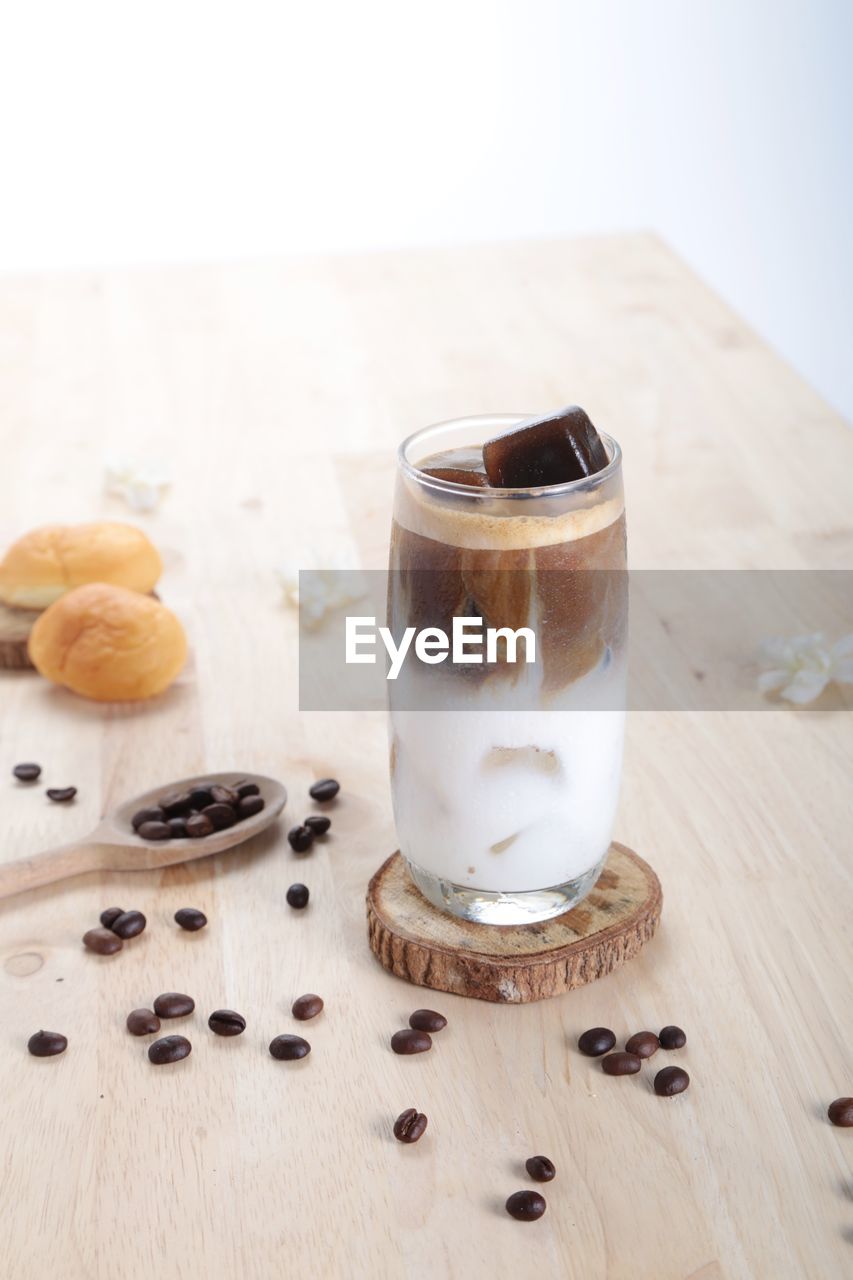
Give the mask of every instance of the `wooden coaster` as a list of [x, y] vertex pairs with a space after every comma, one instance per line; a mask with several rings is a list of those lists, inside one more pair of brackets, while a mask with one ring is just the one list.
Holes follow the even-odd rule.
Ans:
[[32, 669], [27, 650], [27, 643], [30, 631], [41, 611], [35, 610], [12, 608], [0, 602], [0, 669]]
[[465, 921], [433, 907], [416, 888], [398, 851], [372, 877], [366, 895], [370, 947], [386, 969], [412, 983], [442, 991], [495, 1002], [525, 1003], [560, 994], [602, 977], [635, 956], [654, 935], [663, 909], [660, 882], [651, 867], [631, 849], [613, 842], [605, 868], [589, 895], [573, 911], [540, 923], [517, 926], [494, 926]]

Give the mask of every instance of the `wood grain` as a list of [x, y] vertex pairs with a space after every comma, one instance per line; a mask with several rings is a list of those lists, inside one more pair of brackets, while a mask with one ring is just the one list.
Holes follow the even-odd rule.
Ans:
[[371, 948], [383, 966], [397, 977], [439, 991], [500, 1003], [526, 1003], [556, 996], [599, 979], [636, 956], [657, 930], [662, 906], [661, 886], [651, 867], [629, 848], [614, 842], [605, 867], [590, 894], [572, 911], [540, 924], [513, 927], [472, 924], [434, 908], [417, 890], [398, 851], [372, 876], [367, 893], [368, 934]]
[[[827, 1124], [827, 1102], [853, 1090], [849, 927], [853, 749], [849, 714], [811, 711], [631, 713], [616, 837], [647, 855], [666, 889], [666, 913], [653, 943], [621, 970], [557, 999], [519, 1006], [435, 996], [449, 1021], [429, 1054], [400, 1059], [388, 1044], [424, 994], [382, 970], [367, 946], [363, 895], [393, 837], [384, 717], [298, 713], [296, 619], [282, 602], [275, 567], [316, 555], [382, 567], [387, 548], [396, 443], [421, 424], [469, 412], [534, 411], [577, 400], [624, 446], [630, 563], [635, 567], [850, 567], [853, 432], [654, 237], [641, 236], [167, 269], [17, 276], [0, 280], [0, 543], [49, 520], [137, 519], [165, 555], [163, 593], [189, 630], [192, 663], [170, 692], [146, 706], [94, 706], [23, 671], [0, 672], [0, 857], [7, 861], [82, 836], [116, 803], [166, 779], [233, 767], [281, 778], [290, 791], [282, 829], [310, 813], [309, 782], [332, 774], [343, 783], [330, 834], [301, 859], [275, 830], [219, 857], [153, 872], [92, 874], [0, 903], [0, 1161], [4, 1273], [17, 1280], [219, 1276], [263, 1280], [282, 1272], [324, 1277], [564, 1277], [568, 1280], [838, 1277], [850, 1266], [852, 1134]], [[612, 1080], [574, 1048], [580, 1031], [603, 1023], [622, 1037], [674, 1021], [686, 1029], [690, 1091], [668, 1102], [654, 1097], [649, 1074]], [[189, 991], [198, 1011], [173, 1027], [193, 1041], [193, 1055], [173, 1068], [154, 1068], [123, 1025], [127, 1012], [168, 989]], [[103, 458], [111, 452], [166, 458], [174, 486], [157, 513], [139, 518], [101, 491]], [[85, 955], [79, 939], [109, 904], [142, 909], [149, 928], [114, 958]], [[525, 1181], [523, 1160], [541, 1151], [559, 1166], [540, 1223], [513, 1223], [501, 1206]], [[426, 1137], [407, 1149], [390, 1136], [395, 1115], [413, 1104], [430, 1116]], [[276, 1033], [299, 1030], [313, 1045], [304, 1063], [275, 1063], [266, 1047]], [[28, 1058], [25, 1041], [39, 1026], [66, 1033], [69, 1051], [53, 1061]], [[220, 1006], [245, 1015], [246, 1034], [228, 1041], [209, 1034], [205, 1017]], [[309, 1029], [290, 1019], [291, 1000], [307, 990], [322, 994], [327, 1008]], [[202, 908], [211, 923], [196, 935], [180, 932], [172, 916], [183, 905]], [[11, 765], [31, 758], [45, 769], [35, 790], [13, 783]], [[306, 911], [288, 909], [284, 892], [297, 879], [312, 890]], [[42, 787], [78, 785], [73, 807], [50, 805]], [[804, 432], [819, 467], [798, 467]]]

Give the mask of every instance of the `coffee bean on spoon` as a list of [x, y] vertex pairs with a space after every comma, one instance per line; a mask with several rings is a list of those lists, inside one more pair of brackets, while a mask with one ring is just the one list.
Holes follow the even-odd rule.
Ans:
[[432, 1040], [429, 1034], [424, 1031], [412, 1029], [396, 1031], [391, 1039], [391, 1047], [396, 1054], [405, 1055], [415, 1054], [427, 1051], [432, 1048]]
[[214, 824], [204, 811], [197, 814], [192, 815], [186, 819], [186, 830], [188, 838], [202, 838], [211, 834], [214, 829]]
[[330, 778], [317, 781], [309, 788], [309, 794], [311, 798], [320, 803], [324, 803], [330, 801], [335, 798], [340, 789], [340, 785], [338, 781]]
[[311, 1046], [304, 1038], [291, 1034], [283, 1034], [274, 1038], [269, 1046], [269, 1052], [276, 1060], [297, 1060], [305, 1057], [311, 1052]]
[[208, 923], [207, 918], [200, 910], [192, 908], [182, 908], [175, 912], [174, 918], [176, 922], [182, 929], [192, 932], [198, 931], [205, 927]]
[[190, 789], [190, 809], [202, 810], [213, 802], [212, 791], [212, 784], [198, 784]]
[[584, 1032], [578, 1039], [578, 1049], [587, 1056], [600, 1056], [607, 1053], [614, 1048], [616, 1041], [615, 1034], [609, 1028], [595, 1027]]
[[605, 1073], [612, 1076], [619, 1076], [636, 1073], [641, 1069], [642, 1061], [640, 1057], [629, 1052], [616, 1052], [610, 1054], [602, 1059], [602, 1068]]
[[123, 946], [122, 938], [110, 929], [103, 928], [94, 928], [86, 932], [83, 937], [83, 943], [87, 949], [102, 955], [111, 955], [121, 950]]
[[163, 810], [167, 818], [183, 816], [187, 815], [193, 806], [190, 791], [171, 793], [160, 800], [160, 806]]
[[164, 823], [168, 819], [165, 811], [159, 806], [149, 806], [138, 811], [132, 816], [131, 823], [133, 829], [138, 831], [143, 824], [150, 822]]
[[546, 1201], [540, 1193], [529, 1190], [523, 1190], [515, 1193], [507, 1199], [505, 1207], [510, 1216], [520, 1221], [533, 1221], [542, 1217], [546, 1210]]
[[432, 1033], [438, 1032], [446, 1027], [447, 1019], [438, 1012], [426, 1009], [418, 1009], [411, 1014], [409, 1020], [409, 1026], [414, 1029]]
[[168, 820], [168, 824], [170, 831], [171, 838], [186, 838], [187, 834], [186, 819], [182, 817], [173, 817]]
[[99, 919], [102, 926], [110, 930], [113, 924], [118, 917], [124, 914], [124, 909], [120, 907], [110, 907], [101, 912]]
[[14, 766], [12, 771], [15, 778], [22, 782], [33, 782], [37, 780], [41, 773], [41, 766], [35, 763], [26, 762]]
[[286, 901], [293, 909], [302, 909], [307, 906], [309, 899], [309, 889], [303, 884], [297, 883], [290, 886], [286, 893]]
[[226, 804], [235, 808], [240, 797], [237, 792], [233, 788], [219, 784], [214, 784], [210, 790], [213, 803], [221, 803]]
[[170, 1035], [156, 1041], [149, 1046], [148, 1053], [149, 1060], [156, 1065], [170, 1064], [183, 1060], [191, 1054], [192, 1046], [188, 1039], [180, 1035]]
[[309, 827], [302, 825], [292, 828], [287, 835], [287, 839], [294, 851], [300, 853], [305, 852], [312, 846], [315, 836], [314, 831]]
[[73, 786], [62, 788], [48, 788], [46, 794], [50, 800], [57, 803], [67, 803], [73, 800], [77, 793], [77, 788]]
[[839, 1097], [829, 1105], [827, 1113], [829, 1119], [832, 1124], [839, 1127], [853, 1127], [853, 1097]]
[[173, 835], [168, 821], [161, 821], [151, 820], [143, 823], [137, 828], [137, 834], [142, 838], [151, 841], [161, 841], [170, 839]]
[[109, 928], [121, 938], [126, 940], [139, 935], [145, 928], [147, 923], [146, 918], [140, 911], [133, 910], [124, 912], [113, 921]]
[[195, 1007], [195, 1003], [192, 997], [182, 993], [174, 992], [167, 992], [158, 996], [154, 1002], [154, 1012], [161, 1018], [171, 1018], [187, 1016], [192, 1013]]
[[40, 1030], [29, 1038], [27, 1047], [31, 1055], [38, 1057], [49, 1057], [58, 1055], [64, 1052], [67, 1047], [67, 1038], [60, 1033]]
[[659, 1071], [656, 1075], [654, 1081], [654, 1090], [657, 1095], [663, 1097], [670, 1097], [684, 1092], [690, 1084], [690, 1078], [687, 1072], [678, 1066], [669, 1066]]
[[660, 1044], [658, 1037], [653, 1032], [642, 1031], [630, 1036], [625, 1045], [625, 1050], [643, 1059], [651, 1057], [658, 1051]]
[[203, 810], [201, 816], [206, 817], [212, 824], [215, 830], [222, 830], [232, 827], [237, 821], [236, 810], [229, 804], [222, 802], [214, 802]]
[[312, 815], [305, 818], [303, 825], [312, 831], [315, 835], [320, 836], [325, 835], [331, 827], [331, 819], [324, 815]]
[[686, 1046], [686, 1034], [680, 1027], [673, 1025], [669, 1025], [660, 1030], [658, 1038], [661, 1048], [668, 1050], [678, 1049]]
[[239, 798], [246, 798], [259, 795], [260, 790], [258, 784], [246, 781], [236, 784], [234, 788]]
[[248, 796], [239, 798], [237, 802], [237, 814], [240, 821], [254, 816], [265, 808], [265, 800], [259, 795], [250, 795]]
[[324, 1009], [324, 1001], [320, 996], [313, 993], [308, 993], [297, 998], [293, 1003], [291, 1011], [293, 1016], [298, 1020], [310, 1020], [317, 1016]]
[[235, 1011], [227, 1009], [215, 1010], [209, 1017], [208, 1025], [215, 1034], [226, 1037], [232, 1037], [242, 1034], [246, 1027], [246, 1019], [240, 1014]]
[[408, 1108], [399, 1115], [394, 1124], [393, 1130], [395, 1138], [399, 1141], [406, 1144], [413, 1144], [421, 1138], [427, 1127], [428, 1121], [426, 1115], [418, 1112], [415, 1108]]
[[126, 1025], [129, 1032], [136, 1036], [152, 1034], [160, 1030], [161, 1021], [152, 1010], [145, 1008], [140, 1008], [131, 1011], [127, 1016]]
[[525, 1167], [528, 1174], [533, 1180], [541, 1182], [548, 1182], [554, 1179], [556, 1173], [556, 1169], [553, 1163], [549, 1158], [539, 1155], [527, 1159]]

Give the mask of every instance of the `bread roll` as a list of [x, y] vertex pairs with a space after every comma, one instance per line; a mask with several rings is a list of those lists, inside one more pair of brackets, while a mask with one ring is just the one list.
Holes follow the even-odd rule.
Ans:
[[31, 609], [45, 609], [69, 590], [91, 582], [115, 584], [143, 594], [151, 592], [163, 570], [159, 554], [146, 535], [134, 526], [118, 522], [98, 522], [78, 525], [49, 525], [38, 528], [23, 536], [11, 546], [0, 564], [0, 601], [10, 606]]

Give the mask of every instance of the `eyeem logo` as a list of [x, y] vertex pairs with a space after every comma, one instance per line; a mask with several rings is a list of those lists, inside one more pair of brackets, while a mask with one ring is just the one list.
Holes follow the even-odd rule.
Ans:
[[[382, 626], [377, 628], [375, 617], [346, 617], [346, 663], [351, 664], [375, 664], [377, 660], [376, 647], [378, 634], [391, 661], [386, 679], [396, 680], [414, 642], [414, 654], [420, 662], [430, 665], [442, 664], [449, 656], [453, 664], [493, 664], [498, 662], [498, 644], [502, 639], [505, 644], [505, 660], [513, 664], [517, 661], [518, 640], [523, 637], [526, 663], [535, 663], [536, 638], [532, 629], [525, 627], [519, 629], [484, 627], [482, 617], [453, 617], [452, 638], [440, 628], [430, 627], [417, 631], [415, 627], [406, 627], [398, 646], [389, 628]], [[482, 652], [485, 634], [485, 658]]]

